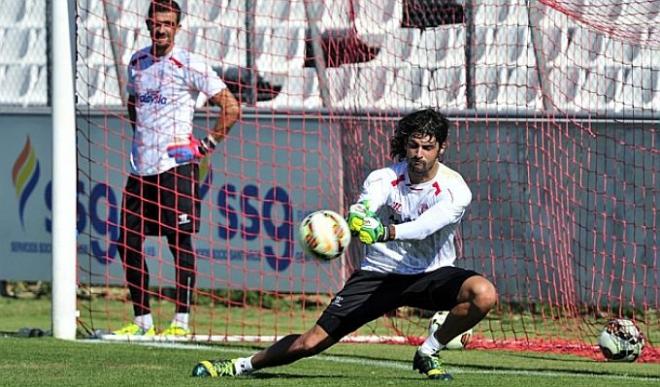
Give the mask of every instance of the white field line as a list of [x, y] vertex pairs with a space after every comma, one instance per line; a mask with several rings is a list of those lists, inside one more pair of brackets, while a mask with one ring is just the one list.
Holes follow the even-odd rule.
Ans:
[[[563, 377], [577, 377], [582, 378], [639, 381], [643, 381], [660, 382], [660, 377], [625, 375], [599, 374], [567, 370], [566, 372], [522, 370], [473, 369], [452, 366], [447, 368], [451, 373], [460, 374], [486, 374], [509, 375], [532, 376]], [[303, 359], [301, 361], [313, 359], [319, 361], [328, 361], [337, 363], [374, 366], [384, 368], [412, 371], [411, 363], [391, 360], [378, 360], [347, 356], [337, 356], [325, 354], [320, 354], [311, 358]], [[255, 352], [255, 350], [244, 348], [239, 348], [217, 345], [212, 346], [181, 343], [144, 341], [146, 342], [133, 342], [133, 345], [138, 345], [152, 347], [178, 349], [232, 353], [245, 356]], [[117, 343], [120, 341], [90, 340], [79, 340], [76, 342], [106, 344]]]
[[[117, 335], [109, 333], [101, 333], [95, 337], [104, 341], [130, 342], [132, 343], [159, 342], [170, 343], [174, 342], [187, 343], [200, 343], [204, 344], [215, 343], [239, 343], [243, 342], [262, 343], [266, 343], [275, 342], [285, 336], [243, 335], [226, 336], [222, 335], [200, 335], [178, 336], [167, 336], [159, 335], [151, 336], [129, 335]], [[406, 343], [406, 339], [401, 336], [382, 336], [366, 335], [362, 336], [356, 335], [344, 337], [340, 342], [363, 343], [397, 343], [402, 344]]]

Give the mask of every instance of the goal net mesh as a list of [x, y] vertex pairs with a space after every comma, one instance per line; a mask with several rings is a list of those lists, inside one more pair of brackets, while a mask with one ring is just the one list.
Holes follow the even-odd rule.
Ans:
[[[596, 339], [608, 318], [625, 317], [637, 321], [648, 341], [642, 360], [659, 361], [660, 281], [657, 241], [658, 165], [658, 124], [660, 116], [660, 1], [647, 1], [399, 0], [268, 1], [262, 0], [181, 0], [182, 20], [175, 44], [205, 58], [240, 101], [244, 114], [214, 153], [200, 162], [201, 230], [195, 235], [196, 285], [192, 293], [191, 329], [199, 340], [268, 340], [309, 328], [358, 264], [363, 247], [355, 240], [343, 258], [327, 263], [305, 256], [297, 242], [299, 221], [313, 210], [330, 209], [343, 214], [357, 197], [366, 173], [389, 163], [389, 138], [399, 117], [417, 109], [433, 107], [450, 117], [449, 147], [443, 162], [461, 173], [473, 192], [473, 200], [459, 229], [457, 266], [480, 271], [498, 287], [499, 305], [476, 327], [469, 348], [496, 348], [562, 351], [597, 357]], [[116, 329], [134, 318], [117, 246], [123, 187], [130, 168], [132, 126], [126, 113], [127, 64], [133, 52], [151, 44], [145, 22], [149, 0], [80, 0], [77, 5], [76, 89], [78, 121], [80, 326], [90, 331]], [[165, 238], [148, 237], [143, 248], [149, 271], [152, 313], [159, 329], [166, 327], [174, 314], [175, 265]], [[356, 331], [347, 340], [418, 343], [423, 340], [431, 312], [402, 307]], [[195, 134], [202, 138], [212, 129], [219, 111], [200, 100], [194, 122]]]

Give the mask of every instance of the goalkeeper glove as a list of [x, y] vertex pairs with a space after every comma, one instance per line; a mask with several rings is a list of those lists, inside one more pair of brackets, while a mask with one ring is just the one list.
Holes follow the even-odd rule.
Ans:
[[176, 144], [172, 144], [167, 147], [167, 152], [170, 157], [174, 157], [177, 163], [184, 163], [200, 159], [212, 152], [215, 148], [217, 143], [214, 138], [210, 135], [201, 140], [196, 139], [191, 133], [188, 143]]
[[363, 224], [360, 228], [358, 234], [359, 239], [364, 243], [370, 245], [377, 242], [381, 242], [389, 240], [389, 228], [383, 225], [381, 221], [377, 217], [373, 216], [368, 216], [363, 218]]
[[360, 229], [364, 223], [364, 218], [368, 216], [372, 216], [375, 214], [368, 210], [368, 201], [363, 201], [352, 205], [349, 207], [349, 211], [347, 221], [350, 230], [353, 235], [358, 235]]

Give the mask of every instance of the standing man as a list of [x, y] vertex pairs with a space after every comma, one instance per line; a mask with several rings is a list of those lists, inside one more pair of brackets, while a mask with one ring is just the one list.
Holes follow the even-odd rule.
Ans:
[[193, 376], [232, 376], [250, 373], [263, 368], [287, 364], [320, 353], [363, 325], [401, 306], [409, 306], [431, 310], [450, 310], [446, 322], [415, 351], [412, 368], [432, 379], [452, 380], [451, 376], [441, 364], [438, 353], [451, 339], [471, 328], [484, 318], [497, 302], [496, 289], [490, 281], [473, 271], [454, 267], [456, 253], [454, 244], [455, 230], [471, 200], [471, 192], [460, 174], [439, 162], [447, 148], [448, 120], [438, 112], [428, 109], [409, 114], [401, 119], [391, 140], [391, 156], [398, 161], [391, 166], [373, 171], [365, 181], [358, 202], [349, 208], [348, 222], [351, 230], [366, 246], [366, 254], [359, 270], [354, 272], [311, 329], [304, 333], [287, 336], [268, 348], [246, 358], [201, 361], [193, 370]]
[[[153, 44], [134, 53], [128, 67], [128, 112], [133, 128], [133, 138], [131, 154], [131, 173], [128, 178], [123, 195], [120, 234], [118, 244], [134, 309], [135, 321], [113, 333], [125, 335], [155, 335], [155, 330], [149, 300], [149, 273], [142, 250], [145, 236], [166, 236], [175, 263], [176, 281], [176, 312], [169, 327], [161, 334], [179, 336], [191, 334], [188, 326], [192, 293], [195, 283], [195, 262], [192, 235], [198, 232], [200, 221], [200, 204], [198, 184], [199, 160], [212, 152], [240, 116], [240, 106], [223, 82], [200, 57], [175, 46], [175, 36], [180, 27], [181, 9], [174, 0], [153, 0], [149, 6], [146, 23]], [[194, 138], [192, 124], [196, 100], [200, 91], [213, 103], [221, 108], [219, 117], [211, 133], [201, 140]]]

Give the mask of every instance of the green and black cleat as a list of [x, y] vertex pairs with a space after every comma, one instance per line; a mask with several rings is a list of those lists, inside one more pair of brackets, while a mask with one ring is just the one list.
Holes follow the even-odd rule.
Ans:
[[192, 377], [216, 377], [231, 376], [229, 377], [237, 376], [236, 368], [233, 359], [231, 360], [206, 360], [202, 361], [195, 366], [192, 371]]
[[413, 370], [418, 370], [422, 374], [426, 375], [430, 379], [442, 380], [449, 381], [453, 380], [452, 375], [444, 368], [440, 359], [437, 354], [430, 356], [422, 354], [418, 351], [416, 351], [413, 361]]

